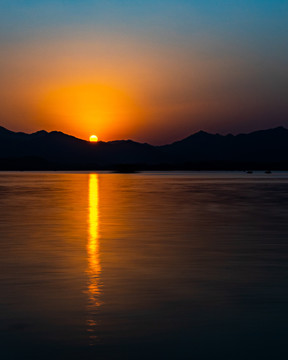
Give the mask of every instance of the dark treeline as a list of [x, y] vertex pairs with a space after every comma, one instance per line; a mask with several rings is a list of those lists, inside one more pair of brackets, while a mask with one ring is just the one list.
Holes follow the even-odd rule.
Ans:
[[188, 162], [180, 164], [167, 163], [151, 164], [142, 163], [128, 164], [113, 164], [104, 166], [96, 163], [63, 163], [51, 162], [38, 157], [20, 157], [16, 158], [0, 159], [0, 171], [110, 171], [122, 173], [131, 173], [141, 171], [222, 171], [273, 171], [277, 170], [282, 171], [288, 171], [288, 161], [276, 162], [229, 162], [225, 161], [197, 162]]

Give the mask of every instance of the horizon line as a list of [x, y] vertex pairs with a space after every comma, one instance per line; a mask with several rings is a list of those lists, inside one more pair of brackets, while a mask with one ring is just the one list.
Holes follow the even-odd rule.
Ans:
[[[131, 139], [118, 139], [106, 141], [102, 140], [98, 138], [97, 143], [108, 143], [126, 141], [130, 141], [136, 143], [143, 144], [147, 144], [151, 146], [163, 146], [168, 145], [182, 141], [191, 137], [198, 134], [205, 134], [215, 136], [220, 136], [224, 137], [228, 136], [232, 136], [234, 137], [244, 135], [248, 135], [259, 132], [275, 130], [280, 129], [288, 130], [284, 125], [280, 125], [270, 128], [260, 129], [247, 132], [242, 132], [235, 134], [230, 132], [226, 134], [222, 134], [217, 132], [215, 133], [209, 132], [205, 130], [199, 130], [178, 140], [173, 141], [163, 145], [153, 145], [147, 142], [142, 142]], [[59, 130], [55, 130], [49, 131], [43, 129], [39, 130], [29, 133], [22, 131], [14, 131], [7, 128], [1, 125], [0, 126], [0, 130], [3, 129], [8, 132], [16, 134], [22, 134], [30, 136], [39, 133], [45, 133], [49, 134], [56, 133], [62, 134], [85, 142], [90, 143], [90, 141], [75, 136], [64, 132]]]

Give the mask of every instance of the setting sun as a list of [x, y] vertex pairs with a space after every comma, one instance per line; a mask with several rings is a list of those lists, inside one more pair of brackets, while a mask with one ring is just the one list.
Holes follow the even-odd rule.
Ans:
[[117, 86], [94, 83], [90, 84], [89, 83], [79, 84], [73, 84], [53, 87], [44, 91], [39, 100], [38, 107], [38, 116], [44, 124], [43, 127], [50, 129], [57, 128], [61, 122], [61, 130], [81, 138], [89, 138], [91, 129], [97, 129], [98, 136], [105, 140], [113, 138], [124, 138], [128, 132], [139, 127], [142, 114], [138, 107], [130, 97], [121, 86]]
[[91, 135], [89, 139], [90, 142], [98, 142], [98, 137], [95, 135]]

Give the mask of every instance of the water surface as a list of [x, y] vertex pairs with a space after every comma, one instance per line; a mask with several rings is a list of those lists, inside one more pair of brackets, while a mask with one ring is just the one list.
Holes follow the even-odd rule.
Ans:
[[162, 359], [274, 359], [287, 358], [288, 288], [288, 177], [287, 173], [150, 173], [128, 174], [88, 173], [0, 173], [0, 350], [2, 359]]

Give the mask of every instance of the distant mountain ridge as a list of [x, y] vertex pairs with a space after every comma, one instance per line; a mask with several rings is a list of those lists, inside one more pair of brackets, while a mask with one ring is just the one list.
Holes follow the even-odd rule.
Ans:
[[202, 131], [200, 131], [184, 139], [161, 147], [177, 161], [191, 161], [191, 159], [198, 161], [275, 161], [281, 161], [288, 160], [288, 130], [283, 127], [276, 127], [276, 128], [265, 130], [261, 130], [246, 134], [233, 135], [231, 134], [226, 135], [212, 134]]
[[229, 135], [210, 134], [204, 131], [200, 131], [185, 138], [167, 145], [155, 146], [145, 143], [140, 143], [130, 140], [121, 140], [105, 142], [92, 143], [58, 131], [47, 132], [43, 130], [30, 134], [19, 132], [14, 132], [0, 126], [0, 169], [47, 169], [112, 169], [122, 166], [134, 166], [138, 169], [215, 169], [227, 168], [231, 169], [267, 167], [288, 169], [288, 130], [283, 127], [277, 127], [272, 129], [255, 131], [247, 134]]

